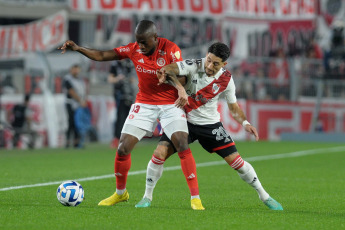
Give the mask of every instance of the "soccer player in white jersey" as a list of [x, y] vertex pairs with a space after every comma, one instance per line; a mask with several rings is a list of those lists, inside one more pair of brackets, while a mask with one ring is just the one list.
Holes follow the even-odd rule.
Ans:
[[[246, 182], [257, 191], [260, 199], [270, 210], [283, 210], [282, 206], [267, 193], [260, 182], [256, 173], [252, 165], [241, 158], [231, 137], [225, 129], [220, 121], [220, 115], [217, 109], [218, 101], [221, 95], [226, 99], [229, 108], [234, 119], [243, 126], [246, 131], [255, 136], [257, 142], [259, 138], [256, 128], [248, 122], [244, 113], [237, 103], [237, 99], [235, 93], [235, 85], [231, 73], [223, 67], [227, 64], [227, 60], [230, 55], [230, 50], [224, 43], [214, 43], [209, 48], [206, 57], [201, 59], [186, 60], [164, 66], [157, 74], [160, 84], [168, 82], [166, 80], [172, 81], [174, 85], [180, 85], [180, 81], [185, 83], [185, 88], [188, 95], [188, 104], [184, 106], [187, 116], [189, 132], [189, 144], [197, 139], [204, 149], [211, 153], [215, 152], [220, 156], [228, 163], [230, 167], [237, 171], [238, 175]], [[153, 190], [163, 171], [163, 162], [176, 151], [170, 141], [164, 133], [147, 167], [146, 184], [146, 189], [143, 199], [135, 206], [143, 208], [151, 206]], [[177, 75], [184, 76], [177, 79]]]

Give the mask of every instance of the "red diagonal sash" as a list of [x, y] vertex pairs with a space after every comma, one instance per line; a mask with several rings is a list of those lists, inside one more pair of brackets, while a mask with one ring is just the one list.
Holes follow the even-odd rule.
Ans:
[[213, 98], [224, 91], [226, 88], [231, 78], [231, 73], [227, 70], [218, 78], [213, 81], [208, 85], [202, 89], [198, 91], [194, 96], [194, 94], [188, 97], [188, 102], [190, 103], [183, 108], [185, 108], [185, 112], [188, 113], [193, 110], [198, 108], [203, 105], [207, 103], [207, 101]]

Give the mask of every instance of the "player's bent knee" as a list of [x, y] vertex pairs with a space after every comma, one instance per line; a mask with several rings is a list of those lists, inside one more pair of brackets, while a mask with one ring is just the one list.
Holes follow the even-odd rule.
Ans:
[[139, 140], [134, 136], [128, 134], [122, 133], [119, 143], [119, 145], [117, 150], [117, 154], [121, 156], [130, 154], [135, 145]]
[[181, 152], [188, 149], [189, 148], [188, 141], [188, 133], [184, 132], [176, 132], [171, 136], [171, 140], [174, 145], [175, 149], [176, 147], [177, 152]]
[[158, 145], [154, 151], [154, 156], [160, 159], [165, 160], [167, 158], [168, 154], [168, 147], [166, 146]]
[[224, 158], [224, 159], [229, 165], [237, 156], [241, 155], [237, 152], [235, 152], [225, 157]]

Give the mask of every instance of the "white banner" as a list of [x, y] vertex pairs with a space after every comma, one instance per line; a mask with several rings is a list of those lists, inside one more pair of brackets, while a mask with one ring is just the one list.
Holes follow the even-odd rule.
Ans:
[[95, 40], [96, 46], [116, 47], [134, 41], [133, 31], [138, 22], [143, 19], [153, 20], [158, 27], [158, 34], [178, 44], [182, 51], [182, 55], [184, 59], [187, 57], [196, 58], [204, 56], [209, 45], [215, 41], [220, 41], [226, 44], [230, 47], [232, 57], [243, 58], [250, 56], [269, 56], [279, 49], [283, 49], [287, 53], [291, 53], [295, 50], [303, 50], [310, 45], [310, 41], [314, 39], [316, 25], [314, 20], [259, 20], [235, 18], [227, 17], [223, 19], [216, 19], [212, 17], [182, 16], [163, 15], [154, 12], [149, 14], [140, 13], [140, 15], [119, 16], [117, 15], [102, 15], [98, 16]]
[[317, 11], [316, 0], [232, 0], [148, 0], [69, 0], [69, 5], [72, 10], [81, 12], [90, 13], [124, 14], [133, 13], [156, 13], [172, 15], [205, 16], [217, 16], [222, 17], [226, 16], [237, 17], [255, 18], [288, 19], [304, 19], [314, 17]]
[[53, 15], [37, 21], [23, 25], [0, 26], [0, 59], [16, 58], [21, 57], [28, 52], [35, 52], [39, 51], [46, 52], [51, 50], [55, 48], [67, 39], [68, 22], [67, 13], [66, 11], [61, 11]]

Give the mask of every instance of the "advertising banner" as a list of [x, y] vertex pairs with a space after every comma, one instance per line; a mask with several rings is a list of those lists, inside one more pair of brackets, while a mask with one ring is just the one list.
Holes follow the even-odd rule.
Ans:
[[67, 39], [68, 22], [67, 11], [60, 11], [60, 12], [45, 18], [28, 24], [20, 25], [0, 26], [0, 59], [16, 58], [23, 57], [24, 54], [30, 52], [37, 52], [39, 51], [44, 52], [49, 51], [55, 48]]
[[122, 14], [135, 13], [147, 13], [149, 12], [154, 13], [176, 15], [176, 16], [183, 15], [205, 17], [205, 16], [220, 17], [228, 16], [258, 19], [258, 18], [265, 19], [301, 19], [312, 18], [317, 12], [317, 0], [232, 0], [69, 0], [69, 5], [72, 10], [81, 12], [90, 13]]

